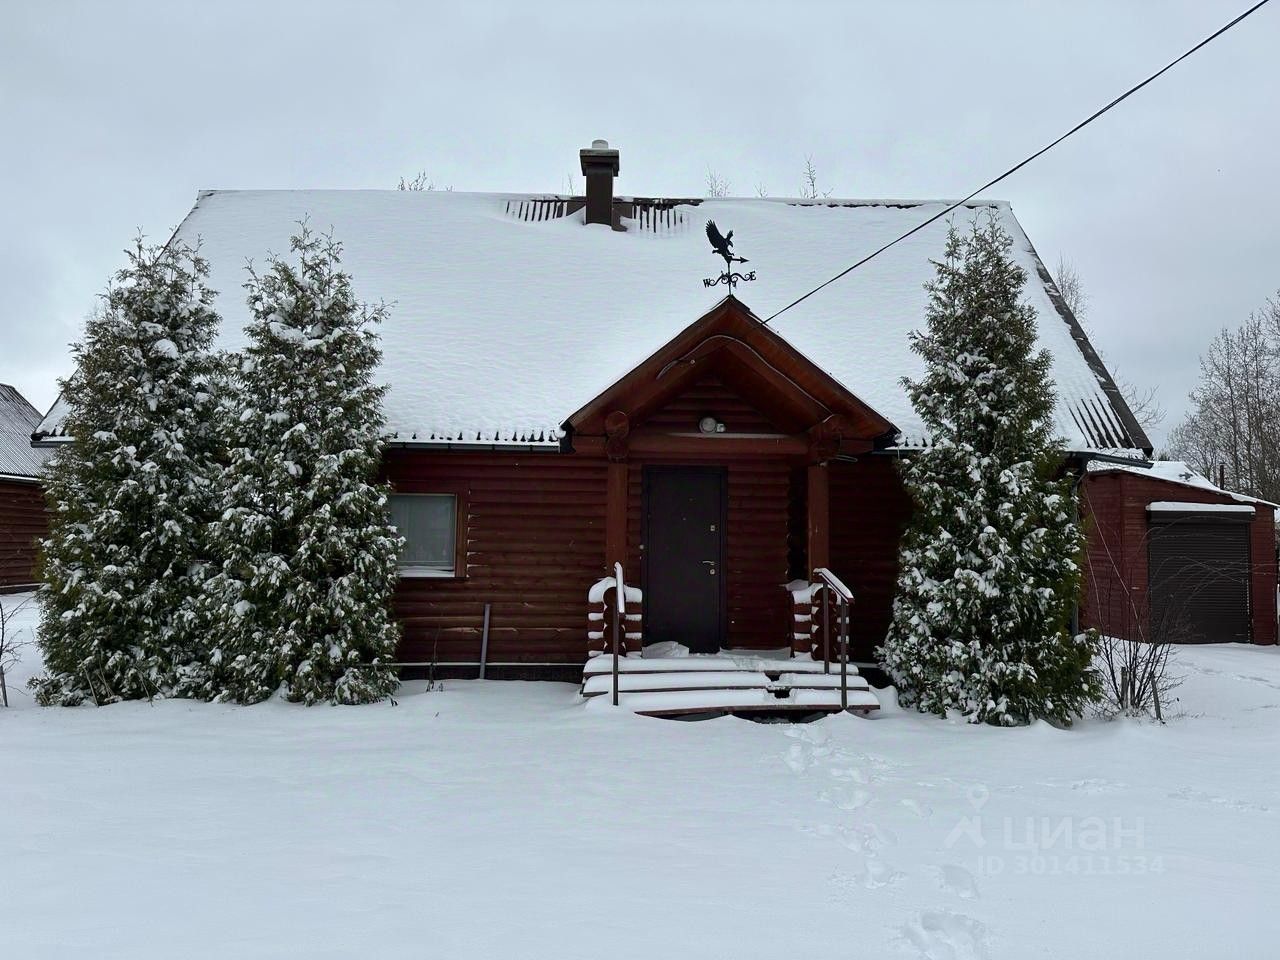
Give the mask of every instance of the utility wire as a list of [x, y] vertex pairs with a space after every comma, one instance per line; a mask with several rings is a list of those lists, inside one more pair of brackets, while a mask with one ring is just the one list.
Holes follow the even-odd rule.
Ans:
[[1061, 143], [1161, 76], [1166, 72], [1247, 18], [1271, 0], [1261, 0], [1213, 33], [1205, 38], [1159, 70], [1128, 90], [1039, 150], [966, 196], [902, 234], [788, 304], [764, 320], [766, 324], [829, 285], [837, 281], [899, 243], [967, 203], [981, 193], [999, 183]]

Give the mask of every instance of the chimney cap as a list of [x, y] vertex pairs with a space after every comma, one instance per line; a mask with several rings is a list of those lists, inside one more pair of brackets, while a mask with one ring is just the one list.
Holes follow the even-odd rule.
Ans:
[[591, 147], [580, 150], [580, 159], [581, 167], [583, 175], [607, 173], [616, 177], [620, 171], [619, 150], [609, 147], [608, 141], [603, 139], [594, 139]]

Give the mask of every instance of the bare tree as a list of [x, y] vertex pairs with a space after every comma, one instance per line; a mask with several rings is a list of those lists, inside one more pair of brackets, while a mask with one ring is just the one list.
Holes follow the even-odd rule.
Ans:
[[760, 198], [768, 198], [769, 194], [765, 182], [761, 181], [756, 184], [755, 190], [756, 196]]
[[1166, 419], [1166, 411], [1159, 402], [1157, 388], [1153, 386], [1144, 389], [1137, 387], [1131, 382], [1123, 379], [1116, 370], [1117, 385], [1134, 417], [1148, 434]]
[[[401, 177], [397, 186], [397, 190], [404, 191], [425, 192], [437, 190], [436, 186], [425, 171], [421, 171], [409, 179]], [[447, 192], [452, 191], [452, 185], [442, 188]]]
[[1098, 657], [1095, 666], [1102, 680], [1103, 700], [1100, 710], [1105, 715], [1150, 715], [1160, 720], [1173, 702], [1173, 692], [1183, 680], [1173, 672], [1176, 643], [1196, 640], [1187, 627], [1186, 606], [1169, 605], [1153, 618], [1147, 592], [1135, 590], [1138, 584], [1132, 570], [1124, 564], [1119, 531], [1097, 521], [1088, 499], [1088, 484], [1081, 486], [1081, 494], [1095, 520], [1090, 536], [1090, 547], [1084, 554], [1086, 593], [1084, 599], [1097, 640]]
[[818, 183], [818, 174], [811, 155], [806, 157], [801, 186], [801, 198], [810, 200], [828, 197], [832, 194], [832, 189], [820, 190]]
[[397, 189], [401, 191], [433, 191], [435, 188], [434, 182], [430, 179], [425, 171], [421, 171], [409, 179], [401, 177], [398, 184]]
[[1200, 382], [1191, 393], [1192, 410], [1170, 434], [1170, 451], [1209, 477], [1223, 470], [1229, 489], [1271, 501], [1280, 497], [1280, 293], [1236, 328], [1221, 330], [1202, 357]]
[[1055, 278], [1059, 293], [1069, 309], [1078, 321], [1083, 322], [1087, 315], [1089, 298], [1074, 264], [1064, 256], [1060, 254], [1055, 272]]
[[730, 185], [728, 180], [722, 177], [711, 168], [709, 166], [706, 173], [705, 188], [705, 195], [710, 198], [722, 198], [729, 196]]
[[6, 676], [21, 660], [20, 651], [31, 643], [23, 638], [23, 634], [16, 629], [15, 618], [33, 600], [33, 595], [8, 595], [0, 594], [0, 705], [7, 708], [9, 704]]
[[[1073, 263], [1066, 256], [1060, 254], [1055, 273], [1055, 281], [1060, 295], [1071, 313], [1086, 331], [1092, 341], [1096, 339], [1090, 330], [1087, 321], [1090, 299], [1079, 274]], [[1114, 368], [1112, 373], [1124, 399], [1139, 425], [1148, 433], [1163, 423], [1166, 413], [1158, 400], [1156, 387], [1141, 388], [1119, 376]]]

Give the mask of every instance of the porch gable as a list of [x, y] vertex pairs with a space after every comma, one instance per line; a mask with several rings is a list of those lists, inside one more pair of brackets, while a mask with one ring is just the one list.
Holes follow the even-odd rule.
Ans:
[[[710, 452], [710, 442], [720, 451], [745, 453], [806, 452], [799, 447], [821, 442], [827, 459], [839, 452], [863, 452], [892, 444], [898, 429], [763, 323], [738, 299], [730, 295], [564, 421], [567, 444], [582, 452], [602, 443], [616, 460], [636, 440], [649, 452]], [[759, 416], [745, 428], [705, 433], [693, 418], [682, 430], [668, 418], [654, 419], [658, 411], [669, 412], [678, 400], [712, 381]], [[760, 431], [761, 421], [767, 422], [773, 429]]]

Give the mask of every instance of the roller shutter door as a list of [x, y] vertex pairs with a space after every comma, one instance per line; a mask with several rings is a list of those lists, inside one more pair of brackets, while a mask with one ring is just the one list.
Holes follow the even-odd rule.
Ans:
[[1249, 531], [1251, 518], [1201, 512], [1183, 515], [1173, 513], [1151, 514], [1148, 552], [1152, 634], [1156, 639], [1193, 643], [1247, 642], [1251, 640]]

